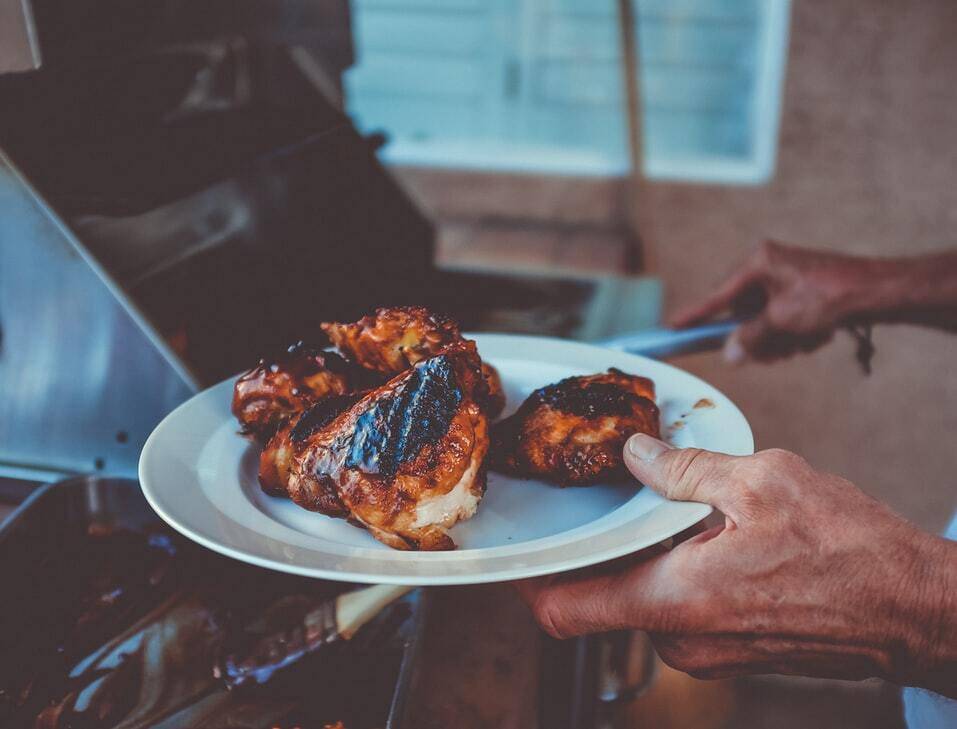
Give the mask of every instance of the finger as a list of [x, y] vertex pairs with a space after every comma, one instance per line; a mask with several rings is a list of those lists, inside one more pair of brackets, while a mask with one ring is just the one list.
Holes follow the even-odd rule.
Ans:
[[672, 558], [668, 552], [634, 565], [616, 574], [571, 573], [549, 583], [531, 580], [515, 584], [523, 598], [531, 609], [536, 620], [547, 633], [558, 639], [624, 628], [650, 630], [670, 627], [676, 622], [680, 608], [673, 600], [667, 602], [668, 588], [674, 581], [665, 577], [673, 571], [668, 565]]
[[734, 480], [730, 476], [735, 457], [694, 448], [678, 449], [664, 442], [641, 433], [632, 436], [627, 442], [624, 451], [624, 462], [631, 473], [643, 483], [669, 499], [679, 501], [697, 501], [715, 506], [727, 515], [736, 516]]
[[677, 634], [653, 633], [651, 637], [657, 653], [667, 665], [699, 678], [711, 679], [765, 673], [778, 673], [792, 675], [811, 675], [824, 678], [861, 679], [873, 673], [873, 660], [869, 654], [846, 649], [838, 651], [832, 642], [763, 635], [734, 630], [728, 634], [706, 633], [693, 633]]
[[722, 354], [724, 359], [728, 364], [735, 365], [740, 365], [744, 363], [749, 359], [749, 355], [742, 345], [738, 333], [739, 326], [729, 335], [723, 347]]
[[534, 605], [536, 597], [558, 578], [558, 575], [548, 575], [546, 576], [514, 581], [511, 583], [518, 593], [523, 602], [530, 608]]
[[770, 325], [764, 317], [759, 316], [738, 326], [728, 338], [724, 347], [723, 354], [726, 361], [732, 364], [740, 364], [751, 358], [755, 358], [758, 350], [763, 347], [763, 342], [770, 334]]
[[749, 359], [766, 362], [792, 355], [797, 351], [800, 343], [799, 338], [790, 333], [775, 329], [763, 315], [742, 324], [732, 332], [725, 344], [723, 355], [730, 364], [740, 364]]
[[729, 363], [739, 364], [749, 359], [767, 362], [789, 357], [800, 352], [810, 352], [818, 348], [831, 339], [833, 333], [829, 331], [799, 334], [778, 329], [771, 325], [765, 317], [759, 317], [741, 325], [729, 336], [724, 348], [724, 357]]
[[554, 580], [547, 582], [534, 579], [515, 583], [515, 587], [541, 627], [551, 636], [559, 639], [595, 632], [607, 631], [624, 625], [627, 599], [620, 589], [620, 581], [617, 576], [609, 575], [568, 577], [560, 582]]
[[667, 553], [676, 546], [697, 536], [706, 529], [703, 520], [672, 538], [674, 542], [667, 545], [663, 543], [655, 544], [635, 552], [610, 560], [569, 572], [513, 581], [509, 583], [515, 588], [523, 602], [532, 607], [537, 596], [554, 584], [563, 580], [581, 580], [614, 576], [630, 570], [638, 564]]
[[704, 300], [696, 304], [680, 309], [669, 320], [670, 325], [677, 328], [686, 327], [711, 317], [729, 307], [732, 303], [736, 299], [748, 289], [760, 281], [762, 275], [759, 270], [751, 266], [746, 266], [723, 284], [712, 294]]
[[655, 545], [659, 552], [664, 551], [668, 551], [709, 531], [709, 527], [704, 519], [679, 533], [670, 537]]
[[709, 528], [705, 521], [702, 520], [672, 537], [671, 542], [672, 547], [677, 546], [701, 534], [706, 532]]
[[761, 668], [767, 669], [770, 665], [765, 657], [756, 656], [750, 645], [755, 636], [731, 636], [729, 641], [723, 637], [704, 634], [678, 635], [657, 633], [651, 635], [652, 641], [659, 656], [668, 666], [700, 679], [722, 678], [761, 672]]
[[833, 331], [830, 330], [808, 335], [801, 338], [797, 345], [801, 352], [811, 352], [821, 347], [829, 342], [833, 337]]

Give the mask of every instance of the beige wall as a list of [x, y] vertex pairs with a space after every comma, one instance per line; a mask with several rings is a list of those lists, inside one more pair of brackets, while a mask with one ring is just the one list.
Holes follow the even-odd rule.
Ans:
[[[790, 50], [776, 176], [763, 187], [713, 187], [682, 184], [647, 184], [641, 201], [640, 232], [655, 243], [656, 272], [665, 280], [669, 307], [698, 298], [716, 284], [763, 237], [857, 253], [909, 254], [957, 245], [957, 2], [950, 0], [793, 0]], [[820, 467], [841, 473], [927, 528], [941, 529], [957, 503], [957, 337], [909, 328], [879, 327], [876, 331], [875, 373], [864, 379], [853, 360], [853, 345], [844, 333], [824, 351], [775, 366], [728, 369], [715, 354], [686, 358], [677, 363], [715, 382], [737, 401], [751, 420], [759, 447], [779, 446], [795, 450]], [[491, 261], [506, 267], [561, 266], [614, 269], [624, 260], [615, 233], [565, 240], [547, 225], [535, 231], [535, 221], [607, 224], [623, 218], [625, 187], [618, 181], [404, 169], [398, 174], [415, 197], [440, 223], [440, 257], [460, 263]], [[517, 235], [486, 226], [482, 220], [495, 215], [525, 220]]]
[[[712, 288], [763, 236], [850, 252], [906, 255], [957, 245], [957, 0], [794, 0], [778, 171], [772, 183], [759, 189], [653, 184], [643, 190], [641, 232], [656, 242], [657, 273], [664, 278], [669, 306], [693, 300]], [[874, 375], [864, 378], [853, 359], [853, 346], [846, 334], [818, 353], [774, 366], [726, 367], [717, 355], [692, 356], [675, 362], [713, 382], [739, 403], [753, 425], [759, 447], [786, 446], [822, 468], [841, 473], [926, 528], [941, 529], [957, 505], [957, 337], [912, 328], [878, 327]], [[559, 240], [554, 221], [607, 225], [624, 216], [624, 187], [617, 181], [404, 169], [397, 172], [410, 191], [440, 224], [440, 258], [453, 262], [542, 267], [595, 264], [596, 254], [622, 244], [611, 234], [588, 240]], [[733, 689], [737, 709], [724, 727], [892, 727], [901, 725], [895, 690], [876, 683], [852, 684], [773, 678], [738, 682]], [[495, 215], [521, 219], [520, 235], [484, 222]], [[689, 706], [697, 706], [715, 685], [690, 689]], [[597, 267], [620, 268], [622, 256], [597, 255]], [[517, 673], [533, 669], [520, 662], [511, 665]], [[430, 703], [427, 715], [440, 716]], [[535, 230], [534, 221], [550, 222]]]
[[[952, 0], [894, 1], [858, 0], [793, 0], [790, 52], [777, 173], [772, 183], [762, 188], [723, 188], [655, 184], [646, 189], [644, 226], [655, 240], [659, 272], [667, 283], [669, 305], [691, 301], [713, 286], [762, 237], [858, 253], [910, 254], [957, 245], [957, 4]], [[796, 450], [820, 467], [839, 472], [926, 527], [940, 529], [957, 505], [957, 338], [911, 328], [879, 327], [874, 334], [877, 350], [874, 375], [862, 378], [852, 358], [853, 346], [845, 334], [821, 352], [778, 366], [729, 369], [712, 355], [683, 359], [680, 364], [715, 382], [737, 401], [752, 421], [759, 447], [779, 446]]]

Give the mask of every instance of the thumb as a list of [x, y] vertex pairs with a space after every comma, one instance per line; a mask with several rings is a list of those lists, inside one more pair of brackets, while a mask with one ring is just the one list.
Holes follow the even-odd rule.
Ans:
[[735, 457], [694, 448], [679, 449], [645, 434], [639, 433], [632, 436], [626, 443], [624, 451], [624, 462], [631, 473], [639, 480], [670, 500], [683, 501], [695, 501], [715, 506], [729, 516], [734, 514], [734, 482], [730, 476]]

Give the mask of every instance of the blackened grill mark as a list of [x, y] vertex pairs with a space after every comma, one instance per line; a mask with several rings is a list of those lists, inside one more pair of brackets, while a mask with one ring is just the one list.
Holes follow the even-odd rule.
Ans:
[[535, 391], [529, 399], [536, 404], [544, 404], [568, 414], [589, 417], [618, 415], [622, 416], [631, 414], [634, 405], [644, 399], [614, 384], [608, 383], [597, 383], [581, 384], [581, 378], [571, 377]]
[[349, 394], [324, 398], [303, 413], [290, 433], [290, 440], [294, 442], [302, 442], [311, 436], [320, 429], [327, 425], [338, 415], [357, 402], [362, 394]]
[[393, 477], [401, 464], [415, 457], [425, 445], [438, 441], [447, 431], [462, 398], [462, 392], [448, 357], [439, 355], [416, 366], [406, 382], [391, 397], [381, 399], [357, 419], [350, 450], [346, 462], [347, 467], [358, 468], [367, 473]]

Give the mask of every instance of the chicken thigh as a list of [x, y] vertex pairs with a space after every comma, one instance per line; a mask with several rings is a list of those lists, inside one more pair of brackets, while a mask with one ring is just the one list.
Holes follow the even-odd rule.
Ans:
[[399, 373], [420, 361], [436, 354], [448, 345], [462, 339], [457, 323], [453, 320], [433, 313], [423, 307], [394, 307], [378, 309], [373, 315], [364, 317], [356, 322], [347, 324], [328, 322], [321, 325], [324, 332], [343, 355], [360, 366], [391, 376]]
[[318, 350], [304, 345], [300, 342], [290, 348], [279, 357], [271, 360], [264, 359], [236, 381], [231, 410], [241, 424], [243, 434], [250, 436], [264, 444], [289, 417], [301, 412], [314, 402], [325, 397], [344, 394], [350, 391], [356, 376], [353, 368], [336, 353]]
[[651, 380], [610, 368], [606, 373], [568, 378], [534, 391], [516, 413], [495, 426], [492, 437], [492, 467], [505, 472], [541, 478], [563, 485], [589, 485], [603, 478], [625, 475], [622, 452], [625, 441], [637, 431], [659, 437], [659, 412], [654, 400], [654, 386]]
[[[435, 314], [423, 307], [379, 308], [374, 314], [348, 324], [329, 322], [320, 325], [330, 340], [345, 357], [359, 366], [389, 376], [394, 376], [420, 361], [435, 355], [453, 343], [465, 341], [456, 322], [450, 318]], [[490, 417], [495, 418], [504, 408], [505, 398], [498, 372], [490, 364], [482, 362], [481, 366], [486, 392], [477, 392], [477, 399]]]

